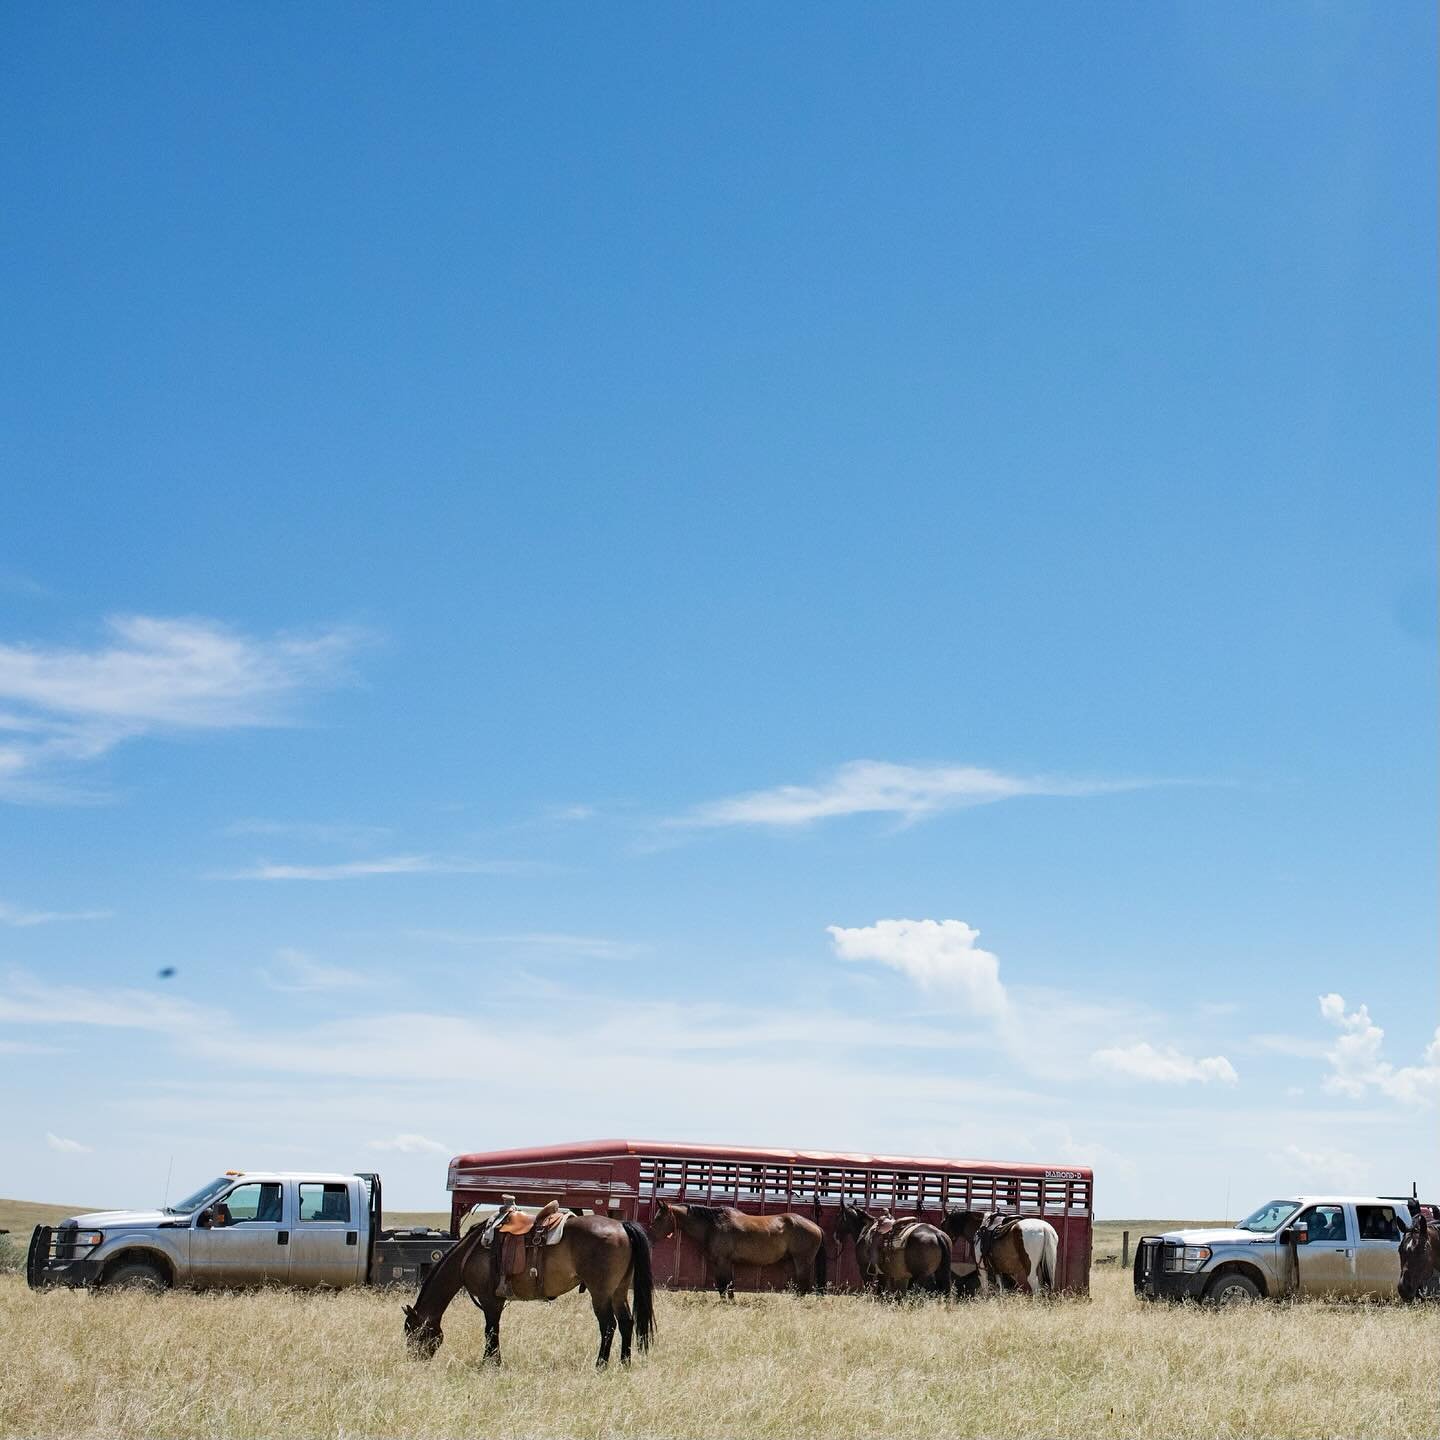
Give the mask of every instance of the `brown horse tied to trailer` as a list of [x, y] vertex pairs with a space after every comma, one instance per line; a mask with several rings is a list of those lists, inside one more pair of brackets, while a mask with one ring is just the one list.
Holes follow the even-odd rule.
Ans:
[[917, 1216], [874, 1215], [842, 1201], [834, 1235], [840, 1245], [847, 1237], [854, 1240], [858, 1267], [863, 1281], [878, 1293], [900, 1295], [917, 1285], [933, 1293], [948, 1297], [952, 1282], [952, 1247], [950, 1238], [938, 1227]]
[[[651, 1249], [644, 1232], [637, 1224], [599, 1215], [568, 1215], [561, 1221], [554, 1206], [532, 1218], [509, 1206], [485, 1225], [476, 1224], [445, 1254], [422, 1286], [414, 1304], [405, 1306], [405, 1336], [413, 1354], [431, 1359], [443, 1341], [441, 1319], [452, 1299], [463, 1289], [485, 1316], [485, 1359], [500, 1363], [500, 1319], [506, 1300], [550, 1300], [579, 1287], [588, 1290], [600, 1333], [597, 1368], [607, 1366], [617, 1326], [621, 1336], [621, 1363], [629, 1365], [633, 1338], [644, 1351], [655, 1332]], [[517, 1240], [522, 1263], [515, 1264]], [[554, 1217], [546, 1227], [546, 1211]], [[633, 1313], [628, 1299], [633, 1290]]]
[[680, 1232], [699, 1246], [707, 1259], [717, 1291], [723, 1297], [734, 1300], [734, 1277], [736, 1265], [770, 1266], [788, 1262], [795, 1286], [804, 1295], [813, 1287], [823, 1292], [826, 1282], [826, 1260], [821, 1229], [812, 1220], [793, 1212], [770, 1215], [751, 1215], [733, 1208], [659, 1200], [649, 1233], [654, 1240]]
[[1398, 1296], [1406, 1302], [1424, 1299], [1440, 1300], [1440, 1209], [1414, 1204], [1411, 1208], [1411, 1222], [1399, 1246], [1401, 1273], [1398, 1285]]

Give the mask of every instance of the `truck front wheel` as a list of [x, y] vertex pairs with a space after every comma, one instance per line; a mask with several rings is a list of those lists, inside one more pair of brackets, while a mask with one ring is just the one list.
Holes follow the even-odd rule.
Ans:
[[1222, 1275], [1209, 1286], [1205, 1296], [1213, 1303], [1223, 1305], [1246, 1304], [1262, 1299], [1261, 1291], [1254, 1281], [1240, 1272], [1231, 1272]]
[[150, 1293], [158, 1293], [168, 1288], [166, 1277], [153, 1265], [147, 1262], [138, 1261], [121, 1264], [106, 1275], [102, 1283], [102, 1288], [107, 1291], [114, 1290], [140, 1291]]

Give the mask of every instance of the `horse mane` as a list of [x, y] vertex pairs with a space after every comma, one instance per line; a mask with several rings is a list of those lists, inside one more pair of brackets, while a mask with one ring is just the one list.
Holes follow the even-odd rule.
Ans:
[[476, 1247], [483, 1236], [484, 1226], [476, 1223], [446, 1252], [425, 1278], [416, 1297], [413, 1308], [418, 1311], [428, 1292], [439, 1284], [442, 1274], [447, 1278], [456, 1263], [463, 1267], [464, 1259]]
[[687, 1203], [685, 1207], [685, 1213], [689, 1216], [693, 1217], [705, 1224], [718, 1229], [727, 1227], [730, 1223], [729, 1217], [726, 1211], [721, 1207], [706, 1205]]

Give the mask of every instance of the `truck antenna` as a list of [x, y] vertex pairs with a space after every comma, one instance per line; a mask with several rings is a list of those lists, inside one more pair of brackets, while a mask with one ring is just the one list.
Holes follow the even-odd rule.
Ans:
[[164, 1197], [162, 1201], [162, 1210], [168, 1207], [168, 1192], [173, 1166], [173, 1153], [172, 1153], [167, 1164], [167, 1171], [164, 1190]]

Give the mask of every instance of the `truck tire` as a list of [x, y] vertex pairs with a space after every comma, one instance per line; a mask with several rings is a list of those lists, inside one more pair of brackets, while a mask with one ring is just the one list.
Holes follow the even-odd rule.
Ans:
[[105, 1276], [100, 1287], [107, 1291], [125, 1290], [158, 1293], [168, 1288], [168, 1281], [156, 1266], [143, 1260], [120, 1264]]
[[1207, 1289], [1205, 1298], [1218, 1305], [1248, 1304], [1262, 1299], [1260, 1287], [1246, 1275], [1233, 1271], [1220, 1275]]

